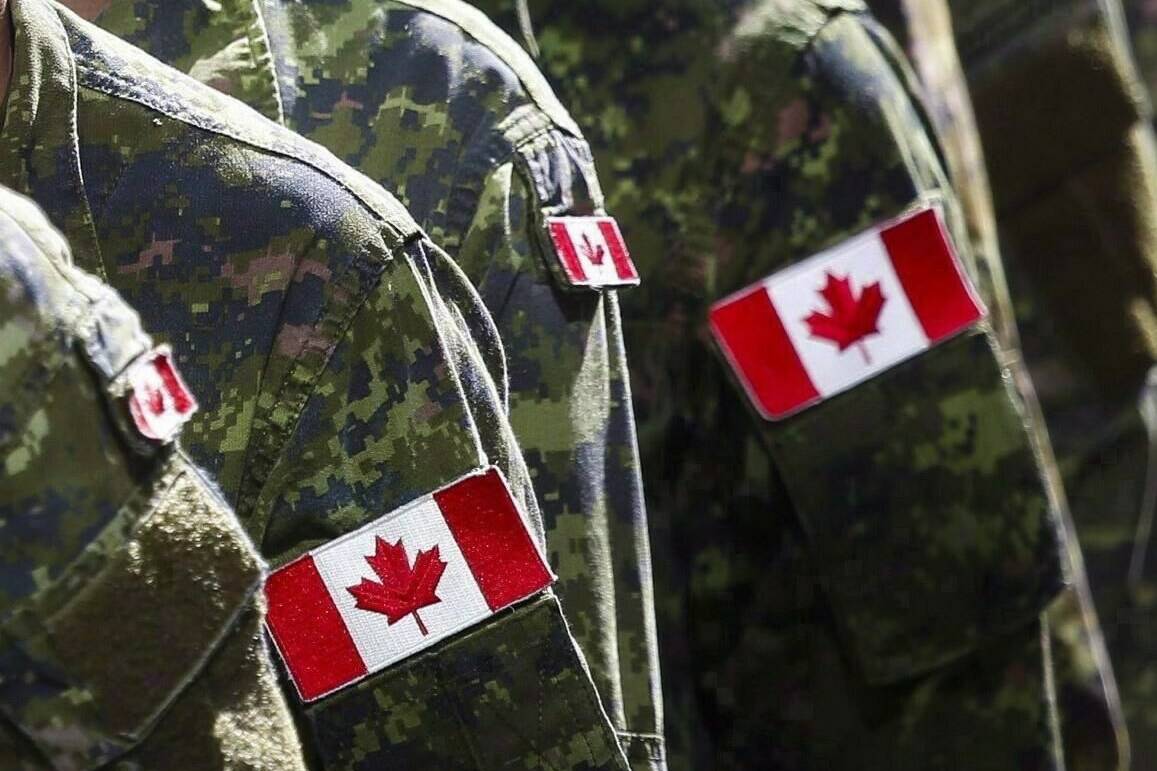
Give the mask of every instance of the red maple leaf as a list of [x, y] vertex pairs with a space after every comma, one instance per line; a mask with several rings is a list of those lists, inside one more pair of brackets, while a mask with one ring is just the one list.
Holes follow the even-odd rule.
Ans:
[[447, 565], [440, 557], [438, 545], [426, 551], [419, 550], [411, 568], [401, 539], [395, 544], [390, 544], [380, 537], [375, 537], [375, 554], [365, 558], [381, 583], [363, 578], [359, 585], [346, 588], [355, 597], [357, 608], [386, 615], [389, 626], [411, 614], [424, 637], [428, 631], [418, 613], [419, 609], [441, 602], [435, 592]]
[[145, 401], [151, 411], [156, 415], [162, 415], [165, 411], [164, 393], [157, 387], [151, 384], [145, 387]]
[[583, 241], [582, 249], [585, 257], [589, 260], [591, 264], [599, 266], [603, 264], [605, 253], [605, 248], [601, 245], [596, 246], [590, 239], [588, 235], [584, 233], [582, 237]]
[[804, 319], [814, 338], [822, 338], [835, 343], [841, 353], [857, 343], [866, 363], [870, 364], [871, 360], [863, 341], [868, 335], [879, 334], [878, 320], [886, 299], [882, 293], [879, 281], [864, 287], [858, 298], [854, 294], [850, 280], [846, 277], [838, 278], [830, 272], [826, 272], [827, 283], [819, 293], [830, 307], [830, 313], [814, 311]]

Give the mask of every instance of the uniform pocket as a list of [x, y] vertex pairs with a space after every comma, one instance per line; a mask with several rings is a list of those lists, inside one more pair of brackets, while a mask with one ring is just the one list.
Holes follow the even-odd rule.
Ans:
[[57, 580], [26, 602], [0, 630], [0, 709], [57, 768], [84, 769], [104, 764], [138, 743], [205, 664], [249, 602], [262, 577], [262, 564], [229, 510], [178, 455], [166, 461], [153, 483], [123, 506], [120, 513]]

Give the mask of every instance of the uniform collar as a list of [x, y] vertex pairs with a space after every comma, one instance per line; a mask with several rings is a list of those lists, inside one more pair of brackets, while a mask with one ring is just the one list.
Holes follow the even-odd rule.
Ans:
[[57, 9], [45, 0], [10, 0], [14, 37], [13, 74], [0, 135], [0, 183], [29, 196], [44, 209], [55, 226], [62, 230], [70, 243], [78, 265], [104, 276], [92, 216], [82, 181], [77, 132], [77, 88], [74, 58], [60, 14], [69, 12]]

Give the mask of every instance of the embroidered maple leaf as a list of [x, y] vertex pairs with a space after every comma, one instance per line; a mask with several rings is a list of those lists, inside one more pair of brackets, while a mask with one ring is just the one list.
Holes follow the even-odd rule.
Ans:
[[163, 392], [157, 385], [149, 384], [144, 389], [144, 401], [153, 414], [158, 415], [162, 415], [165, 410], [165, 401]]
[[591, 264], [601, 266], [603, 263], [605, 255], [605, 250], [603, 245], [596, 246], [590, 239], [588, 235], [584, 233], [582, 237], [583, 241], [582, 249], [584, 255]]
[[866, 364], [871, 364], [871, 359], [863, 340], [870, 335], [879, 334], [878, 319], [886, 300], [878, 282], [865, 286], [857, 298], [848, 277], [839, 278], [830, 272], [826, 272], [827, 283], [819, 292], [829, 306], [830, 313], [814, 311], [804, 319], [814, 338], [822, 338], [835, 343], [841, 353], [857, 343]]
[[429, 633], [418, 612], [422, 608], [441, 602], [435, 591], [448, 564], [440, 558], [438, 545], [426, 551], [419, 550], [411, 567], [400, 538], [396, 544], [390, 544], [380, 537], [375, 537], [375, 554], [365, 558], [381, 582], [363, 578], [358, 586], [346, 587], [356, 600], [357, 608], [386, 615], [388, 626], [408, 616], [413, 616], [423, 636]]

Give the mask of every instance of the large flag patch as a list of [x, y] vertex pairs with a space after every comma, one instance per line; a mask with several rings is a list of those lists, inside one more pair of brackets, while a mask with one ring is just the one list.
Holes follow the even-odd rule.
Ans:
[[782, 419], [852, 387], [957, 334], [984, 317], [985, 310], [955, 255], [937, 210], [928, 208], [860, 235], [782, 271], [714, 305], [709, 315], [713, 334], [757, 409], [768, 420]]
[[599, 287], [634, 285], [639, 283], [639, 277], [615, 219], [607, 216], [548, 217], [547, 229], [564, 276], [572, 286]]
[[439, 491], [419, 499], [366, 526], [322, 546], [273, 572], [266, 581], [267, 626], [303, 701], [313, 701], [380, 670], [477, 623], [499, 611], [546, 588], [554, 580], [534, 542], [502, 475], [493, 468], [466, 477]]

